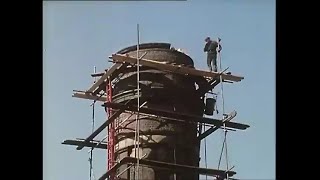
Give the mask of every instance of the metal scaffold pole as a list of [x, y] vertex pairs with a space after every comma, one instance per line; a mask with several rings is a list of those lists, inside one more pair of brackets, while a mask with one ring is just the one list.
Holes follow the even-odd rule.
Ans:
[[140, 72], [139, 55], [139, 47], [140, 39], [139, 28], [139, 24], [137, 24], [137, 56], [136, 54], [137, 58], [137, 109], [136, 120], [135, 137], [135, 158], [137, 158], [137, 163], [135, 167], [135, 179], [138, 180], [139, 178], [139, 164], [140, 156], [139, 158], [140, 153], [140, 149], [139, 151], [140, 145], [139, 147], [140, 141], [139, 142], [140, 136], [140, 122], [139, 118], [140, 102]]
[[[218, 165], [218, 170], [220, 165], [220, 164], [224, 148], [225, 148], [226, 167], [227, 171], [229, 169], [228, 160], [227, 143], [227, 131], [225, 123], [223, 123], [224, 134], [224, 138], [222, 148], [220, 157]], [[218, 43], [217, 52], [217, 57], [219, 61], [219, 66], [221, 72], [222, 70], [222, 66], [221, 55], [220, 50], [221, 52], [221, 40], [219, 37], [217, 41]], [[222, 75], [220, 75], [221, 89], [221, 95], [222, 107], [222, 111], [223, 117], [225, 114], [225, 106], [224, 102], [223, 83]], [[226, 175], [227, 180], [229, 179], [228, 172]]]
[[[93, 170], [93, 151], [94, 147], [92, 147], [90, 152], [89, 165], [90, 166], [89, 171], [89, 180], [92, 180]], [[93, 101], [92, 105], [91, 103], [92, 109], [92, 133], [94, 132], [95, 118], [95, 101]], [[94, 66], [94, 75], [96, 72], [96, 66]], [[94, 77], [93, 85], [96, 81], [96, 77]]]

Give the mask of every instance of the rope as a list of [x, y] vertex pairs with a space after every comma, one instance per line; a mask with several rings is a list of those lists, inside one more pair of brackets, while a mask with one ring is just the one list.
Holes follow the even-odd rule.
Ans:
[[[93, 164], [92, 166], [93, 155], [93, 151], [94, 147], [91, 148], [91, 149], [89, 161], [90, 163], [90, 172], [89, 179], [91, 180], [92, 178]], [[95, 112], [94, 114], [95, 110], [95, 104], [93, 104], [92, 107], [92, 134], [94, 131], [94, 122]]]
[[[218, 171], [219, 169], [222, 157], [224, 147], [225, 143], [223, 141], [223, 143], [220, 155], [218, 165]], [[225, 139], [224, 140], [225, 142]]]
[[[227, 143], [227, 130], [223, 131], [225, 132], [224, 136], [225, 138], [225, 142], [224, 140], [225, 146], [225, 151], [226, 165], [226, 169], [228, 170], [229, 169], [228, 162], [228, 158]], [[228, 176], [228, 172], [227, 175], [227, 180], [229, 179]]]
[[96, 144], [96, 146], [92, 147], [93, 148], [89, 150], [88, 153], [92, 151], [93, 151], [93, 149], [98, 147], [104, 140], [108, 138], [108, 135], [105, 136], [105, 137]]
[[[91, 149], [89, 161], [90, 166], [89, 173], [89, 180], [92, 180], [92, 176], [94, 179], [93, 170], [93, 162], [92, 164], [93, 158], [93, 151], [94, 147], [91, 148]], [[94, 131], [95, 115], [95, 104], [96, 100], [95, 99], [91, 105], [92, 105], [92, 134]], [[96, 73], [96, 68], [94, 65], [94, 73]], [[93, 83], [97, 82], [96, 81], [96, 78], [94, 78], [94, 82]]]
[[[223, 124], [224, 132], [224, 139], [222, 149], [220, 156], [218, 166], [218, 170], [219, 168], [223, 152], [224, 146], [226, 147], [225, 151], [226, 165], [226, 169], [230, 169], [228, 167], [228, 161], [227, 144], [227, 130], [224, 122]], [[224, 116], [225, 112], [224, 95], [223, 92], [223, 84], [222, 75], [220, 75], [221, 91], [222, 108], [222, 113]], [[217, 58], [219, 59], [220, 71], [222, 70], [221, 54], [220, 53], [221, 49], [219, 48], [221, 47], [220, 43], [221, 39], [219, 37], [218, 39], [218, 49]], [[227, 173], [227, 180], [229, 179]]]
[[[204, 150], [205, 162], [205, 166], [207, 169], [207, 151], [206, 142], [206, 138], [204, 138]], [[203, 130], [204, 128], [204, 133], [206, 129], [206, 128], [205, 124]], [[207, 180], [207, 174], [206, 176], [206, 180]]]

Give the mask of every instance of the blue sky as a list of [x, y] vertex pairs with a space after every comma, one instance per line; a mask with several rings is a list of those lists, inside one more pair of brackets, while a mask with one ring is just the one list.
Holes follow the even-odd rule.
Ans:
[[[45, 180], [89, 180], [88, 148], [78, 152], [74, 146], [61, 145], [64, 139], [86, 138], [91, 132], [92, 110], [90, 106], [91, 101], [82, 99], [72, 98], [72, 89], [85, 90], [91, 85], [93, 80], [90, 75], [95, 65], [99, 72], [111, 66], [107, 57], [118, 50], [136, 44], [137, 40], [136, 24], [140, 23], [140, 42], [169, 42], [175, 47], [185, 49], [194, 61], [196, 68], [207, 70], [206, 61], [206, 56], [203, 52], [204, 40], [205, 36], [218, 37], [222, 38], [222, 66], [229, 69], [233, 74], [245, 76], [243, 82], [224, 85], [225, 109], [227, 113], [236, 110], [238, 114], [234, 121], [251, 125], [246, 131], [228, 132], [228, 145], [229, 163], [237, 173], [236, 177], [242, 179], [275, 179], [275, 0], [258, 1], [250, 0], [235, 1], [215, 0], [194, 0], [183, 2], [172, 2], [168, 1], [160, 2], [122, 2], [100, 1], [96, 2], [72, 1], [43, 1], [43, 66], [44, 122], [43, 126], [44, 142], [44, 149], [43, 166]], [[223, 139], [223, 131], [217, 131], [207, 138], [207, 159], [209, 168], [217, 168], [218, 161]], [[106, 171], [106, 150], [94, 150], [94, 174], [97, 179]], [[106, 116], [99, 102], [96, 107], [96, 127], [105, 121]], [[96, 139], [102, 139], [106, 131]], [[220, 92], [220, 85], [215, 90]], [[220, 100], [217, 108], [221, 108]], [[225, 169], [225, 162], [221, 165]], [[200, 166], [204, 166], [203, 160]]]

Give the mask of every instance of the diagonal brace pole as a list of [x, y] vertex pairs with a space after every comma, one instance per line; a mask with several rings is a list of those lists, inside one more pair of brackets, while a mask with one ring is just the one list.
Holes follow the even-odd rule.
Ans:
[[237, 114], [237, 112], [236, 111], [232, 111], [225, 119], [223, 119], [221, 124], [217, 125], [214, 127], [212, 127], [207, 130], [203, 133], [198, 136], [198, 140], [201, 140], [205, 138], [212, 133], [217, 130], [226, 122], [228, 122], [232, 120]]
[[[121, 108], [115, 113], [106, 121], [98, 128], [88, 137], [85, 139], [84, 144], [87, 143], [97, 136], [100, 132], [104, 129], [114, 120], [123, 112], [124, 112], [125, 108]], [[75, 149], [79, 150], [83, 149], [84, 146], [82, 145], [80, 145]], [[130, 102], [128, 101], [124, 104], [128, 104]]]

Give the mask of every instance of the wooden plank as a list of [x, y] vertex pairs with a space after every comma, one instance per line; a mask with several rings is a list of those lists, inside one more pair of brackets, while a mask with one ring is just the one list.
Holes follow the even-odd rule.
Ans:
[[[184, 165], [158, 161], [145, 159], [141, 159], [140, 158], [139, 163], [151, 167], [166, 169], [173, 172], [183, 172], [181, 173], [188, 171], [188, 172], [192, 172], [203, 175], [215, 176], [226, 177], [226, 173], [227, 174], [231, 177], [237, 173], [233, 171], [229, 171], [214, 169], [200, 168], [200, 167]], [[131, 157], [124, 157], [124, 158], [120, 160], [120, 162], [115, 165], [108, 171], [99, 178], [99, 180], [103, 180], [107, 179], [110, 175], [112, 173], [121, 166], [125, 164], [133, 163], [137, 163], [137, 158]]]
[[[117, 69], [117, 71], [113, 72], [110, 76], [111, 81], [113, 79], [120, 74], [122, 70], [126, 68], [128, 64], [126, 63], [125, 62], [122, 66]], [[106, 89], [106, 82], [104, 82], [100, 84], [99, 87], [92, 92], [92, 95], [96, 95], [97, 94], [101, 91]]]
[[[201, 140], [209, 135], [220, 128], [222, 125], [223, 127], [223, 124], [219, 124], [221, 125], [218, 125], [214, 127], [212, 127], [207, 130], [203, 133], [198, 136], [198, 140], [200, 140], [201, 142]], [[227, 122], [231, 121], [237, 114], [237, 112], [236, 111], [232, 111], [227, 117], [222, 120], [222, 122], [226, 123]]]
[[97, 77], [102, 76], [106, 73], [104, 72], [100, 72], [102, 73], [97, 73], [91, 74], [91, 77]]
[[108, 99], [107, 98], [106, 96], [101, 96], [101, 97], [96, 95], [92, 95], [84, 92], [74, 92], [72, 96], [73, 97], [75, 97], [85, 99], [94, 100], [104, 102]]
[[[112, 122], [122, 113], [123, 113], [125, 109], [124, 108], [120, 108], [118, 111], [113, 114], [111, 114], [113, 115], [99, 127], [90, 135], [84, 140], [84, 143], [86, 143], [92, 140], [104, 129]], [[83, 149], [84, 146], [83, 145], [79, 145], [76, 149], [79, 150]], [[125, 103], [126, 106], [130, 101], [130, 100]]]
[[213, 79], [206, 84], [208, 85], [204, 85], [200, 87], [199, 88], [197, 91], [197, 93], [200, 94], [198, 95], [202, 97], [203, 96], [209, 91], [211, 90], [220, 83], [220, 79]]
[[105, 92], [106, 88], [106, 83], [108, 82], [104, 82], [100, 84], [98, 88], [94, 90], [94, 91], [90, 94], [95, 95], [102, 91], [103, 89]]
[[107, 149], [107, 144], [106, 142], [102, 142], [100, 143], [99, 141], [93, 140], [89, 142], [86, 142], [85, 144], [85, 139], [78, 139], [74, 140], [66, 140], [62, 142], [62, 144], [69, 145], [75, 145], [77, 146], [82, 145], [86, 147], [90, 147], [102, 149]]
[[[115, 113], [106, 121], [98, 128], [90, 135], [84, 140], [84, 143], [87, 143], [97, 136], [100, 132], [104, 129], [114, 120], [124, 111], [124, 109], [120, 109]], [[83, 149], [84, 145], [82, 144], [80, 145], [75, 149], [79, 150]]]
[[[139, 110], [140, 114], [141, 113], [156, 115], [161, 116], [169, 118], [172, 118], [189, 122], [198, 122], [205, 123], [217, 126], [222, 126], [223, 124], [222, 120], [207, 118], [200, 116], [191, 115], [187, 114], [174, 112], [172, 111], [162, 110], [151, 108], [141, 107]], [[115, 103], [107, 102], [102, 105], [115, 109], [123, 109], [123, 108], [128, 111], [136, 112], [137, 110], [137, 106], [135, 105], [127, 105], [120, 103]], [[225, 122], [226, 127], [237, 129], [244, 130], [251, 126], [248, 125], [239, 123], [231, 122]]]
[[[197, 173], [197, 174], [206, 175], [216, 176], [216, 175], [224, 177], [225, 177], [227, 173], [230, 176], [232, 176], [236, 174], [237, 173], [233, 171], [229, 171], [227, 172], [223, 170], [211, 169], [202, 168], [193, 166], [178, 164], [171, 163], [144, 159], [140, 159], [139, 162], [140, 164], [156, 167], [165, 168], [174, 172], [182, 172], [191, 171]], [[127, 161], [131, 163], [136, 163], [137, 161], [137, 159], [129, 156]]]
[[[175, 65], [169, 64], [165, 62], [160, 62], [143, 58], [138, 62], [142, 65], [158, 69], [175, 73], [186, 75], [192, 75], [206, 77], [214, 78], [218, 78], [220, 74], [221, 73], [215, 72], [211, 72], [207, 71], [199, 70], [192, 68], [187, 67], [180, 65]], [[137, 59], [129, 56], [116, 54], [113, 54], [110, 58], [114, 60], [114, 62], [120, 63], [121, 62], [125, 62], [133, 64], [137, 64]], [[240, 81], [245, 78], [242, 77], [224, 73], [221, 75], [223, 80], [227, 80], [236, 82]]]
[[122, 66], [122, 64], [121, 63], [117, 63], [113, 65], [105, 74], [100, 77], [98, 81], [91, 86], [91, 87], [86, 91], [90, 93], [92, 92], [101, 84], [116, 70]]

